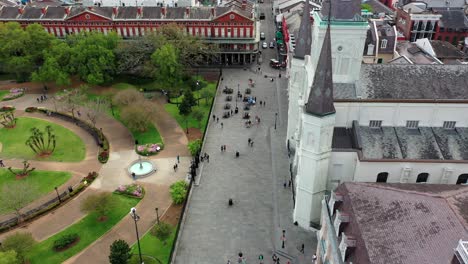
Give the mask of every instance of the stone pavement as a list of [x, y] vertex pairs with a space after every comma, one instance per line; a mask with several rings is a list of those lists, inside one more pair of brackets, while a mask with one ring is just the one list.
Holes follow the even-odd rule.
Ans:
[[[280, 79], [273, 82], [263, 77], [264, 73], [273, 77], [277, 72], [272, 69], [262, 69], [262, 76], [242, 69], [224, 69], [222, 87], [226, 86], [234, 88], [234, 98], [236, 93], [238, 80], [247, 80], [252, 77], [256, 82], [256, 87], [252, 89], [258, 101], [266, 101], [266, 107], [254, 106], [250, 112], [253, 120], [256, 115], [261, 118], [260, 126], [254, 125], [250, 128], [245, 128], [242, 116], [243, 110], [238, 114], [228, 119], [220, 119], [218, 123], [211, 118], [203, 151], [211, 155], [210, 163], [202, 163], [201, 174], [196, 180], [200, 184], [193, 189], [176, 253], [175, 263], [224, 263], [228, 260], [236, 261], [238, 252], [242, 252], [249, 263], [254, 263], [262, 253], [267, 261], [275, 251], [280, 256], [283, 264], [287, 258], [294, 263], [306, 263], [315, 249], [315, 234], [306, 231], [292, 224], [292, 193], [290, 189], [284, 189], [283, 184], [289, 175], [288, 170], [289, 166], [285, 142], [287, 118], [287, 98], [285, 89], [286, 79]], [[217, 116], [222, 114], [226, 97], [219, 88], [213, 112]], [[280, 234], [284, 228], [286, 232], [286, 249], [281, 249]], [[306, 248], [306, 255], [302, 255], [298, 250], [303, 242]], [[247, 81], [242, 81], [239, 88], [242, 94], [247, 86]], [[247, 143], [248, 137], [254, 140], [254, 147], [249, 147]], [[220, 153], [220, 145], [227, 145], [227, 152]], [[229, 198], [234, 199], [234, 206], [229, 207], [227, 203]], [[275, 113], [278, 113], [277, 122], [277, 130], [274, 130]], [[235, 159], [235, 151], [240, 151], [240, 157]], [[244, 104], [238, 101], [241, 110]], [[234, 107], [236, 102], [230, 102]]]

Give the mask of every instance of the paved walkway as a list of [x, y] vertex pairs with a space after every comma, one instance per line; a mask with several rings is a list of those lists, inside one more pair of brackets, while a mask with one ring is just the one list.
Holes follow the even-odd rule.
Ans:
[[[311, 263], [311, 257], [316, 248], [316, 235], [292, 224], [293, 201], [291, 188], [283, 188], [284, 181], [289, 177], [287, 151], [285, 145], [287, 118], [287, 80], [277, 78], [279, 71], [268, 67], [269, 58], [276, 58], [275, 50], [265, 49], [262, 53], [264, 63], [261, 67], [261, 73], [255, 73], [256, 65], [246, 72], [242, 69], [223, 69], [223, 81], [219, 87], [227, 86], [234, 89], [234, 98], [239, 84], [242, 95], [247, 87], [247, 80], [251, 77], [256, 83], [256, 87], [252, 89], [252, 96], [257, 97], [257, 105], [250, 110], [251, 120], [255, 122], [255, 115], [261, 118], [260, 126], [254, 125], [250, 128], [244, 128], [243, 110], [229, 119], [220, 118], [219, 123], [211, 118], [203, 151], [211, 155], [210, 163], [203, 163], [196, 181], [200, 184], [193, 189], [179, 237], [174, 264], [200, 264], [236, 262], [238, 253], [242, 252], [248, 263], [257, 263], [259, 254], [263, 255], [266, 263], [270, 263], [272, 254], [280, 255], [281, 263]], [[268, 41], [274, 37], [273, 17], [271, 15], [271, 3], [266, 3], [259, 8], [267, 14], [267, 26], [262, 25], [262, 32], [266, 33]], [[226, 97], [219, 88], [213, 112], [217, 117], [222, 115]], [[282, 230], [286, 231], [286, 239], [285, 248], [280, 247]], [[220, 152], [220, 145], [227, 145], [227, 152]], [[248, 137], [254, 141], [254, 147], [248, 147]], [[232, 207], [227, 206], [229, 197], [235, 202]], [[303, 243], [305, 247], [305, 254], [298, 252]], [[259, 107], [259, 101], [267, 102], [265, 107]], [[240, 158], [235, 158], [235, 151], [240, 151]], [[244, 103], [238, 103], [239, 107], [243, 108]], [[230, 102], [234, 107], [236, 102]]]
[[[112, 118], [105, 116], [100, 117], [97, 123], [109, 139], [111, 150], [109, 162], [103, 165], [97, 161], [97, 148], [92, 137], [83, 130], [68, 122], [62, 120], [37, 113], [32, 114], [21, 111], [30, 106], [40, 106], [53, 109], [53, 103], [49, 100], [42, 103], [37, 103], [36, 98], [41, 94], [27, 94], [20, 98], [4, 103], [0, 105], [13, 105], [19, 110], [17, 115], [26, 115], [46, 119], [67, 127], [81, 137], [87, 146], [87, 155], [84, 161], [76, 163], [44, 162], [32, 161], [32, 165], [38, 169], [71, 171], [74, 175], [72, 179], [78, 181], [91, 170], [99, 171], [100, 175], [86, 190], [65, 205], [21, 228], [0, 235], [0, 239], [14, 232], [31, 232], [34, 238], [41, 241], [62, 230], [68, 226], [80, 220], [84, 215], [79, 209], [81, 201], [91, 194], [101, 191], [112, 191], [122, 184], [128, 184], [133, 182], [126, 170], [130, 163], [138, 159], [134, 150], [134, 141], [128, 130], [119, 122]], [[149, 177], [138, 179], [137, 183], [144, 184], [146, 191], [146, 196], [137, 206], [141, 219], [139, 226], [140, 234], [144, 233], [149, 229], [156, 218], [154, 208], [159, 206], [160, 212], [165, 212], [170, 205], [169, 186], [174, 182], [185, 178], [187, 174], [190, 160], [186, 146], [187, 140], [182, 129], [178, 127], [177, 122], [164, 111], [162, 104], [158, 100], [157, 104], [163, 119], [156, 119], [158, 129], [164, 139], [166, 149], [157, 156], [149, 157], [156, 165], [157, 171]], [[129, 217], [126, 217], [100, 239], [71, 259], [66, 263], [106, 263], [110, 244], [116, 239], [124, 239], [130, 244], [136, 242], [133, 223]], [[174, 172], [173, 168], [177, 155], [181, 156], [178, 172]], [[22, 160], [5, 160], [6, 165], [17, 166]], [[36, 85], [27, 91], [41, 91], [40, 86]], [[13, 87], [23, 87], [24, 85], [7, 84]], [[82, 117], [84, 117], [86, 109], [81, 109]], [[6, 88], [0, 85], [0, 89]], [[44, 197], [41, 201], [48, 198]]]

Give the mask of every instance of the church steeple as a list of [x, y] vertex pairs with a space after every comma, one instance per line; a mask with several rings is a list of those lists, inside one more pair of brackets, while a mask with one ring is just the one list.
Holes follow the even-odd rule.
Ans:
[[[306, 112], [313, 115], [319, 116], [323, 116], [335, 113], [335, 109], [333, 103], [333, 87], [331, 47], [330, 24], [330, 19], [331, 15], [329, 12], [328, 17], [328, 23], [325, 36], [317, 65], [316, 70], [306, 106]], [[330, 6], [329, 10], [331, 10], [331, 0], [328, 0]]]
[[305, 0], [304, 3], [303, 13], [301, 22], [298, 34], [298, 39], [297, 44], [295, 50], [294, 58], [303, 59], [306, 55], [310, 55], [311, 51], [311, 42], [312, 38], [311, 33], [310, 8], [310, 5], [309, 0]]

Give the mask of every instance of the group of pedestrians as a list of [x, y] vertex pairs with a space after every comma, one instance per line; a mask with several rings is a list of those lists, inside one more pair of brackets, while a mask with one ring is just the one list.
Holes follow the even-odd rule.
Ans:
[[43, 95], [39, 96], [41, 97], [36, 98], [36, 99], [38, 103], [42, 103], [44, 101], [48, 99], [46, 95], [45, 94]]

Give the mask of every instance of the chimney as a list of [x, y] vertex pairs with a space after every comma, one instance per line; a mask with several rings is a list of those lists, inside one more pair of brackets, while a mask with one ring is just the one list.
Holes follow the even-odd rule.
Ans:
[[91, 11], [94, 9], [92, 8], [94, 7], [90, 6], [89, 5], [88, 10], [92, 10]]
[[141, 17], [142, 17], [143, 9], [142, 11], [143, 7], [138, 7], [137, 12], [138, 16]]
[[215, 7], [212, 7], [211, 9], [211, 13], [212, 17], [215, 17], [216, 16], [216, 12]]
[[69, 15], [70, 13], [70, 8], [65, 7], [64, 10], [66, 15]]
[[20, 7], [18, 9], [18, 13], [21, 14], [25, 13], [24, 12], [24, 9]]
[[186, 11], [185, 14], [186, 12], [186, 17], [189, 17], [190, 15], [190, 7], [186, 7]]
[[161, 12], [162, 16], [166, 16], [166, 7], [164, 6], [161, 8]]
[[113, 7], [113, 15], [116, 16], [118, 15], [118, 7]]
[[242, 0], [241, 9], [244, 10], [246, 9], [247, 1], [248, 0]]
[[46, 15], [47, 11], [47, 7], [43, 7], [42, 9], [41, 7], [41, 12], [43, 16]]

